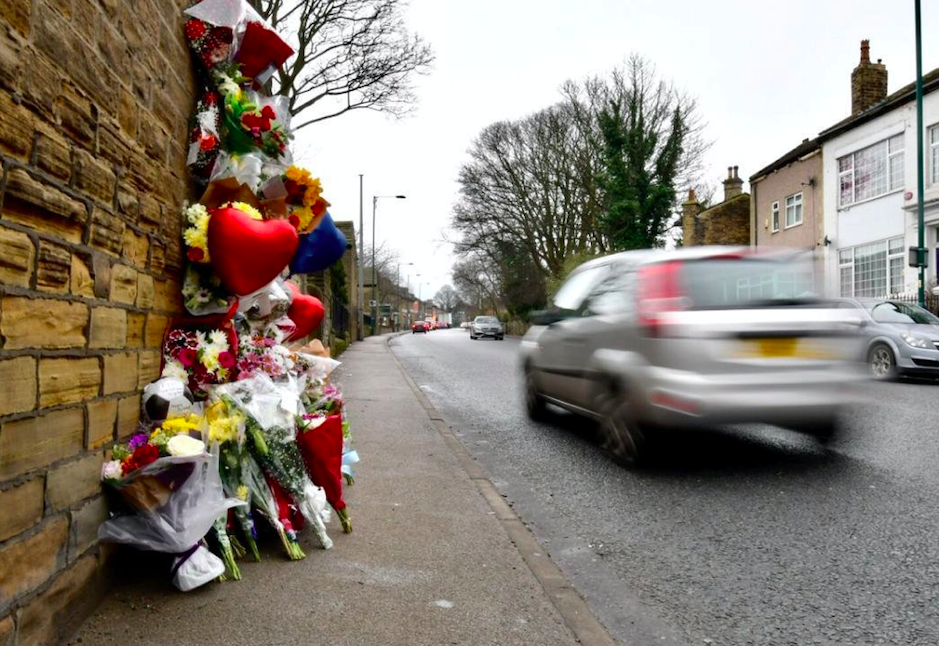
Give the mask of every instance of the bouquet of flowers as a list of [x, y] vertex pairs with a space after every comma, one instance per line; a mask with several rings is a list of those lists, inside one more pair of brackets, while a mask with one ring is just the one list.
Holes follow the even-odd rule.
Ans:
[[289, 220], [297, 229], [301, 233], [308, 233], [314, 229], [330, 205], [322, 196], [322, 186], [319, 178], [313, 178], [308, 170], [292, 165], [287, 170], [282, 179], [287, 196], [286, 200], [289, 208]]
[[239, 339], [238, 357], [237, 362], [238, 380], [251, 379], [260, 374], [265, 374], [273, 379], [279, 379], [287, 376], [294, 366], [293, 355], [277, 338], [279, 332], [276, 327], [272, 326], [267, 333], [253, 332], [241, 335]]
[[169, 332], [163, 346], [164, 367], [161, 376], [172, 376], [188, 382], [193, 395], [198, 399], [205, 399], [208, 394], [208, 386], [228, 382], [236, 363], [237, 344], [232, 342], [228, 332], [217, 329], [206, 332], [181, 329], [177, 328]]
[[241, 155], [259, 151], [274, 160], [288, 155], [287, 146], [291, 136], [287, 129], [289, 125], [289, 112], [286, 97], [263, 97], [253, 90], [243, 90], [234, 79], [223, 73], [218, 73], [219, 89], [224, 98], [224, 112], [222, 116], [222, 130], [225, 148], [230, 154]]
[[190, 132], [190, 145], [187, 158], [187, 164], [193, 177], [201, 184], [208, 182], [220, 150], [219, 132], [221, 123], [219, 105], [219, 94], [206, 88], [197, 102]]
[[342, 460], [344, 449], [344, 434], [341, 414], [325, 416], [305, 413], [300, 419], [298, 426], [297, 442], [312, 482], [324, 489], [327, 500], [336, 511], [345, 533], [352, 533], [352, 526], [342, 492]]
[[187, 311], [196, 316], [201, 316], [226, 312], [232, 307], [235, 297], [227, 291], [214, 271], [211, 266], [198, 263], [187, 263], [182, 289], [183, 301]]
[[111, 460], [102, 466], [102, 481], [118, 492], [133, 513], [112, 518], [101, 525], [97, 534], [101, 541], [129, 544], [141, 549], [178, 554], [172, 573], [174, 583], [180, 590], [190, 590], [224, 573], [225, 566], [201, 544], [202, 539], [212, 526], [215, 519], [229, 508], [242, 503], [224, 497], [219, 478], [217, 458], [206, 453], [204, 443], [189, 434], [204, 423], [200, 416], [192, 416], [167, 420], [150, 434], [137, 433], [127, 443], [114, 446]]
[[185, 22], [184, 32], [188, 43], [195, 56], [206, 70], [210, 70], [219, 64], [226, 63], [230, 60], [234, 38], [234, 30], [229, 26], [216, 25], [192, 16]]
[[288, 493], [306, 521], [310, 523], [322, 547], [328, 549], [332, 547], [332, 542], [326, 532], [325, 523], [329, 516], [328, 507], [324, 492], [310, 481], [296, 442], [295, 420], [299, 410], [298, 396], [289, 386], [276, 384], [265, 374], [261, 373], [250, 378], [227, 385], [222, 389], [246, 416], [247, 443], [250, 452], [266, 474]]

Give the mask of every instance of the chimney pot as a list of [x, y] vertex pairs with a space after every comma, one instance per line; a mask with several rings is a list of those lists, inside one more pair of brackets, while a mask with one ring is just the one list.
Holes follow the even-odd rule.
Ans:
[[862, 39], [860, 48], [861, 52], [860, 61], [862, 64], [866, 63], [870, 64], [869, 49], [869, 39]]
[[728, 200], [742, 194], [743, 180], [739, 178], [738, 171], [738, 166], [728, 167], [728, 178], [723, 182], [724, 190], [724, 201]]

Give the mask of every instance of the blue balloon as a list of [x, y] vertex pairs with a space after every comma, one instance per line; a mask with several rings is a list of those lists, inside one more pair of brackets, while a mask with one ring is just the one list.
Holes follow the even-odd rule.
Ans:
[[340, 260], [347, 247], [347, 240], [344, 234], [336, 227], [331, 215], [327, 212], [317, 228], [309, 234], [301, 235], [299, 244], [290, 265], [291, 274], [306, 274], [313, 273], [327, 269]]

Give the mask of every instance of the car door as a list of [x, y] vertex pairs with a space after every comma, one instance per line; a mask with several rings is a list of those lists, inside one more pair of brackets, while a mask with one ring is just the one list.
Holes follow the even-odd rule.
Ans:
[[540, 386], [543, 394], [568, 404], [580, 406], [583, 398], [578, 394], [583, 390], [583, 368], [582, 361], [584, 338], [583, 326], [587, 317], [586, 300], [591, 291], [608, 274], [609, 268], [606, 264], [589, 266], [572, 274], [559, 290], [554, 299], [554, 305], [561, 319], [550, 324], [538, 339], [540, 350], [538, 364]]

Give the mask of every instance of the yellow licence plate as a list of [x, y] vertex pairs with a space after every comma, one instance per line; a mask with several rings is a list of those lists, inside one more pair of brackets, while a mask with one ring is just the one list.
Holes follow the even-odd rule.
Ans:
[[741, 349], [740, 355], [744, 357], [753, 358], [774, 358], [797, 357], [804, 357], [807, 353], [800, 348], [799, 340], [795, 338], [762, 338], [743, 342]]

